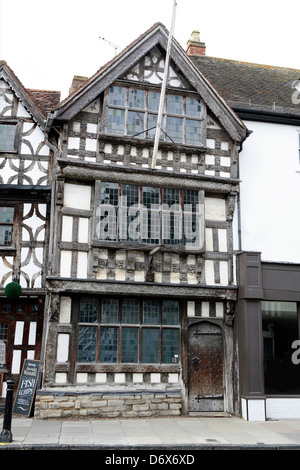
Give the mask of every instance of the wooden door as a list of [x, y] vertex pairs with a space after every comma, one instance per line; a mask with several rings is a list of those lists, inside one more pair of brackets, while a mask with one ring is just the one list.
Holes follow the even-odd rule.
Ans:
[[221, 327], [209, 322], [202, 322], [190, 326], [189, 331], [188, 367], [189, 375], [189, 411], [224, 411], [223, 385], [223, 360], [222, 331]]

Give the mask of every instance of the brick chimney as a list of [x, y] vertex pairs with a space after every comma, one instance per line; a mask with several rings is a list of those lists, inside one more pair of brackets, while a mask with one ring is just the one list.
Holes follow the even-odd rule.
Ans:
[[188, 41], [187, 46], [187, 54], [191, 56], [205, 56], [206, 54], [206, 47], [205, 43], [201, 42], [200, 39], [200, 33], [197, 29], [192, 32], [191, 39]]
[[77, 90], [87, 79], [88, 81], [88, 77], [78, 76], [74, 76], [73, 79], [72, 84], [69, 90], [69, 94], [71, 94]]

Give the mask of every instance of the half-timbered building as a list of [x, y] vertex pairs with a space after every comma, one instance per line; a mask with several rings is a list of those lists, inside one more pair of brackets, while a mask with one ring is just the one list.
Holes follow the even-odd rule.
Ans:
[[173, 38], [157, 159], [153, 162], [153, 146], [169, 35], [163, 25], [156, 24], [89, 79], [74, 77], [74, 92], [49, 114], [45, 133], [55, 152], [50, 260], [47, 281], [49, 297], [49, 322], [45, 347], [46, 351], [42, 388], [37, 392], [35, 413], [40, 418], [68, 416], [161, 416], [203, 411], [235, 412], [239, 406], [235, 346], [232, 321], [237, 294], [232, 226], [236, 197], [239, 191], [238, 154], [247, 134], [246, 127]]
[[13, 378], [17, 384], [24, 359], [43, 360], [43, 350], [42, 350], [46, 300], [46, 286], [45, 281], [47, 272], [51, 191], [52, 166], [53, 162], [52, 152], [45, 141], [44, 133], [45, 117], [48, 111], [60, 101], [60, 93], [26, 89], [6, 63], [3, 60], [0, 64], [0, 380], [0, 396], [4, 397], [6, 392], [6, 378]]

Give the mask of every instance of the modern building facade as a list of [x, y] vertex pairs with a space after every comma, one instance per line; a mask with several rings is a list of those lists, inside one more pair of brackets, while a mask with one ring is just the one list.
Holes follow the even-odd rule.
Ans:
[[203, 44], [198, 44], [199, 50], [193, 49], [193, 61], [217, 89], [243, 121], [251, 133], [240, 152], [239, 165], [240, 189], [235, 213], [234, 248], [237, 255], [237, 280], [239, 291], [235, 319], [239, 356], [239, 370], [241, 401], [241, 414], [245, 419], [258, 420], [300, 417], [299, 314], [300, 288], [300, 252], [298, 246], [300, 227], [298, 208], [300, 198], [299, 149], [300, 121], [300, 70], [289, 69], [207, 57], [203, 56]]

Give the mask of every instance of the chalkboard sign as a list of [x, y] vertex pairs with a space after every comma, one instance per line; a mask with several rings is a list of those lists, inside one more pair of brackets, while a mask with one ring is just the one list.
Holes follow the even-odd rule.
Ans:
[[22, 372], [20, 378], [16, 396], [14, 404], [13, 413], [28, 416], [30, 415], [32, 405], [35, 393], [37, 382], [39, 367], [40, 362], [26, 359], [23, 364]]

